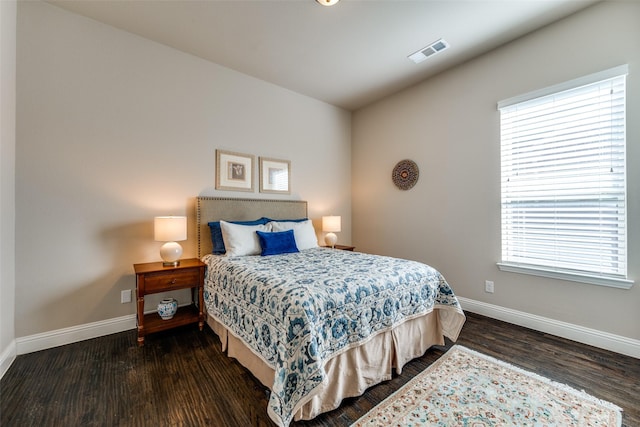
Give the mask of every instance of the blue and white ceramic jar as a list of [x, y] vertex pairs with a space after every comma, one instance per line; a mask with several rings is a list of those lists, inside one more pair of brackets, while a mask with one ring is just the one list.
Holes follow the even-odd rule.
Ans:
[[173, 298], [168, 298], [161, 300], [157, 307], [157, 311], [160, 316], [163, 320], [167, 320], [172, 319], [177, 311], [178, 306], [177, 301]]

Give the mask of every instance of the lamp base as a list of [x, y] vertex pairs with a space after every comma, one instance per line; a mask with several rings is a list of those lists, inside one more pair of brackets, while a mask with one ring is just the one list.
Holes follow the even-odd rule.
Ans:
[[183, 250], [180, 244], [176, 242], [166, 242], [160, 249], [160, 255], [163, 261], [163, 266], [175, 266], [179, 265], [179, 260], [182, 255]]
[[180, 261], [174, 261], [172, 262], [163, 262], [163, 266], [166, 267], [175, 267], [180, 265]]
[[330, 232], [325, 235], [325, 243], [329, 246], [333, 248], [334, 248], [337, 241], [337, 237], [335, 233], [331, 232]]

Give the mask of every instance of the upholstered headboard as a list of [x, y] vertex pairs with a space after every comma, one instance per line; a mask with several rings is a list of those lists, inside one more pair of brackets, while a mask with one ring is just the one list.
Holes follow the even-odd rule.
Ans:
[[207, 223], [222, 220], [253, 220], [263, 217], [268, 217], [274, 219], [294, 219], [307, 217], [307, 201], [283, 200], [254, 199], [219, 198], [214, 197], [197, 197], [196, 211], [198, 255], [198, 259], [204, 255], [212, 252], [212, 246], [210, 230]]

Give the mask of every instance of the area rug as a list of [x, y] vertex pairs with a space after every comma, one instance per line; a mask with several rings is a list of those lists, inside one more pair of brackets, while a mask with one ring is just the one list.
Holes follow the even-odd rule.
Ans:
[[461, 346], [456, 345], [425, 370], [357, 421], [351, 427], [380, 426], [447, 426], [481, 427], [514, 426], [575, 426], [584, 427], [595, 426], [620, 427], [622, 417], [620, 407], [564, 385]]

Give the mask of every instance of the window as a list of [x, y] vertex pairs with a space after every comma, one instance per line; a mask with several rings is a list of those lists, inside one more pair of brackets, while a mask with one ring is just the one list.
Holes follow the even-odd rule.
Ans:
[[634, 283], [627, 279], [625, 124], [625, 89], [627, 65], [498, 103], [501, 132], [501, 186], [502, 260], [498, 265], [502, 270], [528, 273], [569, 280], [627, 288]]

